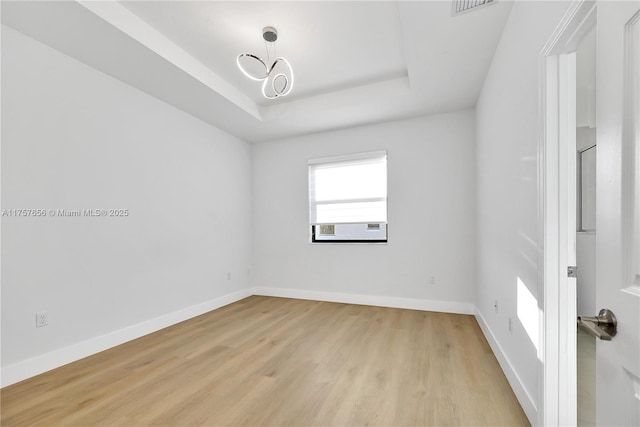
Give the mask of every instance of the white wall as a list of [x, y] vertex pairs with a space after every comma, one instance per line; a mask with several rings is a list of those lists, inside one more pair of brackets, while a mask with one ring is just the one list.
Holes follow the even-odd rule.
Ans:
[[[526, 2], [515, 2], [496, 52], [477, 106], [477, 206], [478, 220], [477, 229], [478, 283], [476, 301], [479, 317], [508, 378], [532, 424], [536, 422], [539, 358], [538, 315], [543, 302], [538, 302], [539, 263], [538, 250], [537, 163], [537, 154], [539, 133], [538, 98], [540, 62], [539, 53], [569, 4], [565, 2]], [[509, 332], [509, 317], [513, 322], [513, 331]], [[498, 311], [493, 307], [497, 299]]]
[[[592, 316], [597, 313], [596, 304], [596, 232], [593, 228], [595, 224], [596, 196], [595, 179], [583, 184], [583, 212], [584, 228], [593, 231], [578, 232], [576, 236], [576, 260], [578, 268], [577, 289], [577, 314], [585, 316]], [[591, 147], [596, 143], [596, 128], [578, 127], [576, 131], [576, 143], [578, 151]], [[588, 170], [594, 171], [592, 177], [595, 177], [595, 162], [596, 148], [589, 150], [589, 154], [583, 155], [583, 175], [588, 175], [584, 172]], [[577, 57], [580, 58], [579, 51]]]
[[596, 306], [596, 232], [578, 232], [576, 238], [576, 256], [578, 268], [577, 291], [577, 314], [584, 316], [593, 316], [597, 314], [598, 310]]
[[[596, 102], [596, 31], [594, 27], [585, 37], [580, 44], [576, 52], [576, 123], [578, 127], [576, 131], [576, 144], [579, 152], [596, 144], [595, 116]], [[595, 299], [596, 289], [595, 277], [596, 273], [595, 261], [596, 252], [595, 245], [596, 235], [594, 230], [590, 232], [578, 232], [576, 238], [576, 259], [579, 272], [577, 282], [577, 314], [585, 316], [594, 316], [597, 312]], [[596, 191], [595, 186], [587, 191], [594, 196], [587, 199], [590, 203], [586, 209], [594, 214], [590, 216], [591, 223], [595, 224], [595, 197]]]
[[594, 129], [596, 122], [596, 31], [595, 27], [584, 37], [576, 51], [576, 127], [582, 127], [586, 126]]
[[[475, 276], [475, 135], [474, 112], [470, 110], [455, 113], [335, 131], [256, 145], [253, 150], [254, 219], [254, 285], [269, 289], [273, 294], [403, 306], [404, 301], [413, 307], [459, 311], [470, 311], [474, 300]], [[388, 244], [309, 244], [307, 160], [311, 158], [377, 150], [388, 149], [388, 205], [389, 233]], [[436, 285], [428, 283], [430, 276], [436, 276]], [[338, 298], [321, 292], [342, 294]], [[383, 298], [357, 298], [352, 295], [371, 297]], [[419, 300], [409, 302], [397, 298]]]
[[[205, 303], [249, 287], [248, 269], [251, 265], [251, 169], [250, 147], [244, 142], [4, 26], [2, 30], [2, 209], [34, 208], [50, 209], [119, 208], [130, 210], [127, 218], [28, 218], [2, 217], [2, 363], [4, 384], [39, 369], [100, 349], [101, 345], [117, 343], [119, 337], [135, 335], [214, 306]], [[48, 311], [49, 326], [35, 329], [35, 312]], [[109, 334], [110, 340], [97, 342], [95, 338]], [[144, 328], [130, 329], [144, 322]], [[116, 331], [129, 331], [114, 337]], [[64, 354], [64, 348], [76, 349]]]

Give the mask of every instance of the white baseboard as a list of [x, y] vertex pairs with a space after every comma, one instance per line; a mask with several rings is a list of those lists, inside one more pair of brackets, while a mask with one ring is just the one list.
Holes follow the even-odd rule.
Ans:
[[476, 319], [501, 367], [509, 383], [532, 426], [537, 424], [537, 407], [535, 401], [527, 391], [513, 366], [495, 337], [491, 329], [480, 312], [476, 308], [475, 313]]
[[254, 295], [280, 297], [320, 301], [387, 307], [452, 313], [461, 314], [474, 314], [474, 305], [470, 303], [445, 301], [415, 299], [409, 298], [392, 297], [317, 291], [284, 288], [262, 287], [256, 287], [252, 289]]
[[81, 342], [56, 350], [4, 367], [1, 373], [1, 386], [4, 387], [61, 366], [124, 343], [205, 313], [243, 299], [252, 295], [251, 289], [244, 289], [152, 319]]

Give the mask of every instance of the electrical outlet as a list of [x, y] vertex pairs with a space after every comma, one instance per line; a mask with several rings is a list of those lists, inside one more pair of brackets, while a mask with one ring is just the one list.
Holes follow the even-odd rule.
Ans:
[[226, 280], [231, 280], [231, 272], [227, 272], [226, 278], [228, 279]]
[[47, 326], [48, 324], [48, 313], [44, 312], [37, 312], [36, 315], [36, 326], [37, 328]]
[[498, 300], [496, 299], [494, 303], [494, 309], [497, 314], [499, 310], [498, 305]]
[[429, 283], [430, 285], [434, 285], [438, 282], [437, 281], [435, 276], [430, 276], [429, 279]]
[[513, 324], [512, 319], [510, 316], [508, 319], [508, 329], [510, 333], [513, 333]]

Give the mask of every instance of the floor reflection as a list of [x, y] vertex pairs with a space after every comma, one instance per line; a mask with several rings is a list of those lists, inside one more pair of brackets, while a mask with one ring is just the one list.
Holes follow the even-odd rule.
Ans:
[[596, 368], [595, 364], [596, 358], [596, 344], [595, 339], [582, 330], [578, 329], [577, 344], [577, 384], [578, 394], [577, 399], [578, 411], [577, 418], [578, 426], [595, 426], [596, 412], [595, 378]]

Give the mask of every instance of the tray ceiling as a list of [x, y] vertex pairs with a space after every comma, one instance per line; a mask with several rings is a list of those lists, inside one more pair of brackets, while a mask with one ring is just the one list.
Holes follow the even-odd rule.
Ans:
[[[304, 1], [264, 2], [187, 1], [59, 2], [2, 1], [2, 23], [250, 142], [261, 142], [295, 135], [470, 108], [475, 105], [511, 6], [511, 2], [499, 1], [494, 6], [453, 17], [450, 1], [410, 2], [361, 1], [357, 2]], [[266, 56], [261, 31], [267, 24], [278, 28], [277, 53], [290, 61], [295, 73], [295, 86], [289, 96], [269, 101], [262, 97], [259, 83], [248, 79], [238, 71], [235, 60], [238, 54], [245, 52]]]

